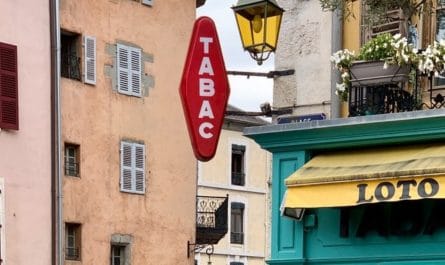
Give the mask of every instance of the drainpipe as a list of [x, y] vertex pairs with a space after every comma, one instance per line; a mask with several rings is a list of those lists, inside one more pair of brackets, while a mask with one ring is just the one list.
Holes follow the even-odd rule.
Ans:
[[[332, 12], [332, 24], [331, 33], [332, 39], [331, 50], [331, 54], [341, 49], [342, 49], [343, 31], [343, 23], [341, 10], [337, 9], [339, 10]], [[335, 94], [337, 81], [338, 83], [340, 79], [340, 73], [336, 69], [332, 68], [331, 73], [331, 119], [340, 118], [340, 101], [337, 95]]]
[[63, 265], [63, 234], [62, 211], [62, 199], [61, 158], [61, 119], [60, 96], [60, 41], [59, 0], [49, 0], [50, 10], [50, 28], [51, 50], [51, 151], [51, 161], [52, 165], [51, 180], [51, 193], [52, 198], [51, 202], [52, 222], [52, 265]]

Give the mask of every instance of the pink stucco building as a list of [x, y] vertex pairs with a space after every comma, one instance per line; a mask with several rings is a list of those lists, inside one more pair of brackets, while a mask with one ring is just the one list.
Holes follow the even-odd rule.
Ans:
[[51, 118], [50, 15], [49, 0], [28, 1], [24, 0], [7, 0], [0, 3], [0, 223], [1, 265], [16, 265], [46, 265], [51, 264], [51, 147]]
[[196, 162], [190, 145], [178, 92], [179, 81], [194, 20], [196, 6], [204, 4], [205, 0], [174, 0], [164, 1], [142, 0], [34, 0], [7, 0], [0, 3], [0, 265], [17, 265], [108, 264], [113, 265], [194, 264], [193, 254], [187, 253], [188, 243], [195, 241]]

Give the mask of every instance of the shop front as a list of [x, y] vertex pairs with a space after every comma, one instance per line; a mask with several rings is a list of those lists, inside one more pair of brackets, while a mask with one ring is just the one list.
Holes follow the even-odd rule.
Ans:
[[[445, 110], [433, 110], [359, 117], [344, 119], [273, 125], [245, 129], [245, 135], [254, 139], [265, 149], [273, 153], [271, 255], [268, 264], [361, 264], [366, 265], [445, 264]], [[286, 215], [293, 212], [304, 213], [299, 221]]]

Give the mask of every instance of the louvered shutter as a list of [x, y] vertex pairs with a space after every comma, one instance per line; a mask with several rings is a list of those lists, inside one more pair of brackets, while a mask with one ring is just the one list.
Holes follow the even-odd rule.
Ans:
[[125, 142], [121, 142], [121, 190], [123, 191], [137, 193], [145, 193], [145, 146], [140, 144]]
[[117, 70], [118, 88], [118, 92], [125, 94], [131, 94], [130, 92], [129, 85], [130, 79], [129, 81], [130, 76], [129, 71], [129, 51], [128, 47], [120, 44], [117, 44]]
[[153, 0], [142, 0], [142, 4], [150, 6], [154, 5], [153, 4]]
[[144, 193], [145, 191], [145, 146], [143, 145], [138, 144], [134, 144], [134, 148], [135, 156], [134, 154], [135, 161], [134, 165], [135, 183], [135, 191], [137, 192]]
[[118, 92], [125, 94], [139, 97], [142, 96], [141, 87], [141, 50], [137, 48], [133, 47], [126, 46], [121, 44], [117, 44], [117, 57], [118, 85]]
[[407, 34], [407, 32], [402, 32], [403, 24], [403, 19], [401, 19], [402, 15], [402, 11], [398, 9], [394, 9], [387, 12], [386, 19], [381, 23], [373, 26], [372, 29], [371, 37], [373, 38], [380, 34], [389, 33], [392, 35], [398, 34], [399, 33], [403, 33], [403, 35]]
[[141, 96], [141, 51], [140, 49], [132, 48], [130, 52], [131, 54], [131, 62], [130, 60], [131, 68], [131, 90], [133, 95], [137, 96]]
[[17, 58], [17, 48], [16, 46], [3, 43], [0, 43], [0, 128], [5, 129], [19, 130], [18, 107], [18, 81]]
[[96, 41], [95, 37], [87, 36], [85, 36], [84, 39], [84, 82], [90, 84], [96, 84]]
[[123, 142], [121, 142], [121, 184], [121, 190], [131, 192], [132, 190], [132, 158], [132, 147], [131, 143]]

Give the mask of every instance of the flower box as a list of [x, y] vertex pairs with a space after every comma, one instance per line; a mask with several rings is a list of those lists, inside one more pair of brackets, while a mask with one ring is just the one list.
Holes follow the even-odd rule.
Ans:
[[369, 85], [391, 83], [408, 81], [409, 78], [410, 66], [406, 65], [400, 66], [396, 64], [392, 65], [388, 65], [384, 69], [384, 61], [357, 61], [352, 63], [352, 65], [350, 68], [351, 86], [365, 86]]

